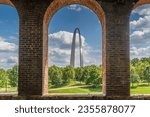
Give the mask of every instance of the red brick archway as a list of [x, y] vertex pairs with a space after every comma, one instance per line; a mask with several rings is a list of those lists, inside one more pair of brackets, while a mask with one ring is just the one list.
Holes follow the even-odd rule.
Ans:
[[103, 26], [105, 22], [105, 15], [103, 10], [99, 3], [95, 0], [68, 0], [70, 1], [66, 0], [60, 0], [62, 1], [58, 0], [54, 0], [49, 6], [46, 11], [44, 15], [44, 22], [48, 24], [50, 21], [52, 17], [58, 10], [67, 5], [76, 4], [80, 4], [85, 6], [89, 8], [94, 12], [95, 12], [95, 13], [99, 18]]
[[[43, 30], [44, 36], [43, 34], [44, 43], [43, 41], [44, 46], [42, 47], [44, 47], [43, 52], [43, 59], [44, 57], [43, 62], [44, 67], [43, 65], [44, 72], [43, 77], [45, 78], [44, 83], [44, 90], [45, 88], [44, 92], [47, 93], [48, 91], [48, 29], [49, 23], [51, 19], [56, 12], [63, 7], [67, 5], [76, 4], [80, 4], [85, 6], [91, 9], [98, 17], [102, 25], [102, 27], [103, 43], [105, 43], [105, 36], [106, 38], [105, 31], [105, 15], [103, 10], [99, 3], [95, 0], [60, 0], [62, 1], [58, 0], [54, 0], [49, 6], [46, 11], [44, 15]], [[105, 89], [105, 70], [104, 68], [103, 70], [103, 90], [104, 94], [106, 92]], [[105, 60], [105, 44], [102, 44], [103, 46], [103, 60]], [[102, 62], [103, 66], [105, 69], [105, 61]]]
[[138, 2], [134, 4], [134, 8], [138, 7], [145, 4], [150, 4], [150, 0], [139, 0]]
[[3, 4], [13, 6], [12, 2], [9, 0], [0, 0], [0, 4]]
[[[64, 6], [72, 4], [80, 4], [86, 6], [95, 12], [102, 24], [103, 34], [103, 93], [108, 97], [119, 96], [119, 97], [123, 96], [123, 98], [130, 96], [130, 73], [129, 69], [130, 65], [129, 52], [129, 16], [132, 9], [138, 6], [145, 4], [150, 3], [150, 0], [140, 0], [135, 3], [136, 0], [110, 0], [112, 1], [106, 0], [0, 0], [0, 4], [15, 5], [18, 12], [20, 21], [19, 44], [19, 82], [18, 91], [19, 96], [44, 95], [48, 93], [48, 25], [52, 17], [58, 10]], [[89, 96], [84, 96], [88, 99]], [[81, 96], [78, 98], [81, 99]]]

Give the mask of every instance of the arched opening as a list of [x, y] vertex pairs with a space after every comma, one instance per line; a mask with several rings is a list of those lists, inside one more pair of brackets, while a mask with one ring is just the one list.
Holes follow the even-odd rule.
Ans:
[[[101, 51], [98, 56], [99, 56], [97, 60], [93, 60], [91, 64], [87, 64], [84, 66], [92, 65], [94, 65], [90, 68], [93, 69], [93, 72], [98, 72], [94, 74], [100, 74], [99, 76], [102, 77], [102, 53], [102, 49], [103, 48], [104, 51], [104, 46], [102, 48], [102, 38], [103, 36], [103, 42], [104, 40], [105, 35], [104, 31], [105, 29], [104, 25], [105, 21], [104, 13], [102, 9], [99, 4], [95, 1], [86, 1], [85, 3], [85, 0], [79, 1], [81, 0], [73, 1], [62, 1], [62, 4], [58, 4], [62, 6], [59, 6], [55, 7], [55, 5], [59, 5], [56, 3], [59, 1], [55, 0], [56, 1], [52, 2], [47, 11], [44, 18], [44, 30], [45, 34], [44, 35], [44, 39], [46, 39], [47, 37], [47, 40], [43, 41], [45, 46], [48, 42], [48, 38], [49, 37], [50, 38], [49, 43], [49, 52], [47, 47], [44, 48], [44, 66], [45, 70], [44, 73], [46, 74], [43, 74], [46, 80], [44, 80], [45, 84], [44, 86], [46, 87], [49, 85], [45, 82], [47, 82], [49, 76], [47, 76], [48, 72], [48, 66], [57, 65], [64, 66], [68, 66], [66, 67], [64, 69], [65, 72], [65, 69], [67, 74], [68, 70], [69, 72], [75, 75], [76, 74], [71, 72], [72, 70], [77, 71], [82, 71], [81, 67], [75, 68], [73, 68], [69, 66], [70, 60], [71, 49], [69, 49], [71, 45], [71, 40], [73, 36], [73, 32], [75, 28], [79, 28], [81, 32], [81, 37], [83, 41], [88, 40], [90, 41], [88, 42], [94, 46], [95, 42], [93, 41], [97, 41], [96, 44], [100, 49], [101, 47], [100, 52]], [[78, 12], [83, 9], [85, 15], [87, 11], [89, 12], [97, 17], [96, 23], [98, 27], [99, 35], [98, 40], [94, 40], [92, 36], [94, 32], [94, 31], [89, 32], [90, 35], [91, 33], [91, 37], [89, 36], [87, 40], [86, 40], [84, 36], [88, 35], [86, 31], [90, 28], [96, 30], [92, 27], [91, 26], [87, 27], [86, 26], [87, 22], [83, 22], [87, 20], [80, 18], [79, 17], [84, 17], [84, 15], [83, 16]], [[63, 36], [64, 38], [65, 39], [61, 42], [64, 44], [65, 40], [68, 44], [70, 46], [64, 45], [66, 46], [60, 45], [59, 44], [59, 48], [57, 47], [55, 48], [54, 46], [58, 46], [56, 42], [60, 42], [61, 40], [57, 41], [58, 37], [62, 38]], [[57, 74], [63, 74], [63, 76], [67, 75], [59, 72], [63, 69], [62, 66], [58, 71], [59, 73]], [[72, 16], [71, 12], [74, 10], [75, 11], [76, 9], [76, 15]], [[67, 13], [71, 15], [69, 16], [64, 16], [66, 15], [62, 13], [64, 12], [69, 12]], [[79, 61], [79, 56], [77, 55], [75, 59]], [[63, 52], [61, 57], [59, 55], [61, 50]], [[101, 91], [95, 92], [99, 94], [102, 93], [102, 88]], [[50, 21], [50, 27], [48, 32], [48, 25]], [[57, 57], [50, 54], [54, 54], [60, 57], [55, 58]], [[57, 69], [56, 66], [53, 66], [52, 70], [53, 69]], [[89, 57], [95, 59], [93, 55]], [[67, 61], [62, 61], [65, 57]], [[60, 64], [55, 61], [58, 60], [59, 59]], [[77, 62], [76, 66], [78, 66], [80, 62]], [[78, 84], [78, 85], [82, 85], [82, 81]], [[57, 38], [53, 39], [51, 39], [55, 37], [53, 36], [57, 36]], [[48, 52], [50, 56], [48, 60], [48, 54], [47, 54]], [[95, 65], [96, 62], [99, 62], [99, 66], [98, 64]], [[95, 52], [99, 52], [94, 48]], [[59, 21], [56, 21], [56, 18], [58, 18]], [[102, 30], [101, 28], [100, 21], [102, 25]], [[67, 37], [68, 37], [70, 42], [67, 42], [68, 41]], [[84, 92], [79, 92], [80, 95]], [[86, 93], [84, 94], [90, 94], [90, 92]], [[104, 79], [102, 84], [105, 83]], [[78, 24], [75, 24], [77, 20]], [[82, 27], [80, 23], [84, 23], [82, 25]], [[77, 44], [79, 44], [79, 41], [77, 41]], [[103, 90], [105, 90], [105, 87], [103, 87]], [[103, 31], [103, 35], [99, 33], [102, 33]], [[76, 54], [80, 52], [75, 52]], [[78, 18], [77, 19], [74, 17], [78, 17]], [[88, 24], [92, 23], [92, 21]], [[85, 42], [83, 42], [86, 46]], [[89, 50], [90, 52], [90, 48], [88, 48]], [[54, 93], [58, 93], [56, 92], [54, 91]], [[64, 19], [60, 18], [63, 17]], [[101, 72], [101, 73], [99, 73], [100, 70]], [[91, 85], [90, 82], [89, 85]], [[51, 91], [48, 92], [51, 93]], [[52, 12], [47, 12], [50, 11]], [[62, 25], [65, 24], [64, 26]], [[67, 35], [69, 36], [64, 36]], [[92, 48], [91, 51], [92, 53]], [[48, 63], [49, 60], [49, 65]], [[88, 66], [87, 69], [88, 71]], [[65, 78], [64, 79], [67, 81]], [[96, 81], [95, 84], [97, 83]]]
[[17, 12], [18, 11], [14, 8], [16, 7], [8, 6], [9, 3], [6, 3], [7, 5], [0, 4], [0, 93], [15, 92], [17, 92], [18, 82], [18, 56], [19, 34], [18, 35], [19, 29], [19, 20]]
[[[136, 7], [132, 12], [130, 16], [130, 61], [131, 59], [130, 68], [130, 74], [131, 90], [131, 94], [150, 94], [150, 84], [149, 86], [150, 80], [150, 11], [150, 4], [139, 6], [137, 6], [141, 4], [139, 4], [134, 7]], [[142, 0], [141, 3], [142, 5]]]

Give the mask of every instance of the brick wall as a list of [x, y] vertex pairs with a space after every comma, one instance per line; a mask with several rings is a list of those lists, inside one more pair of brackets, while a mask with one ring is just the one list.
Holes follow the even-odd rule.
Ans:
[[82, 4], [88, 7], [96, 13], [100, 20], [102, 24], [103, 34], [103, 91], [104, 95], [109, 96], [121, 96], [125, 97], [130, 95], [130, 87], [129, 76], [130, 78], [129, 68], [129, 17], [131, 9], [134, 7], [133, 4], [135, 0], [128, 0], [128, 2], [124, 0], [120, 1], [116, 0], [109, 1], [105, 0], [49, 0], [11, 0], [13, 4], [16, 8], [18, 12], [20, 21], [19, 44], [19, 79], [18, 92], [19, 96], [42, 95], [46, 95], [48, 91], [48, 26], [51, 19], [54, 13], [62, 7], [66, 5], [73, 4]]

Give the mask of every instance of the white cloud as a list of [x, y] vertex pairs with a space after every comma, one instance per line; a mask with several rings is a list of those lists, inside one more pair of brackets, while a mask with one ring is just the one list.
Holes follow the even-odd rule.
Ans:
[[[19, 55], [11, 56], [12, 54], [6, 54], [2, 56], [0, 56], [0, 68], [5, 69], [9, 69], [13, 67], [14, 65], [18, 64], [18, 57], [17, 56]], [[14, 55], [15, 54], [13, 54], [13, 55]]]
[[143, 9], [138, 12], [139, 15], [150, 15], [150, 8], [146, 8], [148, 9]]
[[148, 57], [150, 56], [149, 52], [150, 53], [149, 47], [150, 43], [150, 5], [145, 5], [140, 7], [139, 7], [134, 10], [133, 11], [131, 15], [133, 15], [134, 20], [130, 22], [131, 33], [130, 35], [131, 45], [130, 43], [131, 49], [131, 58], [139, 57], [138, 58], [144, 57]]
[[149, 57], [150, 57], [150, 46], [146, 46], [148, 47], [142, 48], [132, 47], [130, 50], [131, 59], [136, 58]]
[[[64, 48], [68, 49], [66, 48], [70, 48], [72, 42], [73, 34], [73, 33], [65, 31], [59, 31], [59, 32], [51, 34], [49, 34], [49, 38], [51, 43], [49, 44], [53, 44], [55, 46], [59, 45], [59, 47], [64, 49]], [[83, 46], [85, 46], [85, 39], [81, 34], [81, 38], [83, 42]], [[76, 40], [77, 46], [79, 43], [79, 39]], [[78, 38], [79, 37], [77, 33], [76, 37]]]
[[72, 4], [74, 5], [70, 5], [69, 4], [68, 9], [71, 10], [75, 11], [80, 12], [82, 9], [81, 5], [80, 5]]
[[144, 33], [143, 31], [135, 31], [131, 34], [131, 38], [136, 37], [141, 37], [145, 34]]
[[14, 44], [16, 43], [11, 43], [6, 40], [10, 39], [11, 38], [6, 39], [2, 37], [0, 37], [0, 68], [7, 69], [9, 69], [12, 68], [17, 62], [18, 64], [17, 60], [18, 62], [18, 56], [17, 58], [18, 54], [18, 45]]
[[149, 3], [148, 5], [144, 5], [139, 7], [132, 11], [134, 12], [131, 13], [136, 14], [134, 13], [141, 15], [150, 15], [150, 10]]
[[[61, 32], [54, 33], [49, 35], [49, 64], [50, 66], [56, 64], [54, 65], [65, 66], [70, 64], [71, 47], [73, 35], [74, 34], [66, 31], [59, 31]], [[84, 36], [81, 36], [81, 37], [83, 41], [83, 49], [84, 61], [84, 65], [89, 65], [94, 64], [98, 65], [101, 64], [101, 50], [93, 50], [93, 48], [86, 43], [85, 40], [86, 40]], [[75, 56], [76, 62], [76, 66], [80, 65], [79, 64], [79, 48], [78, 50], [79, 42], [78, 36], [77, 34], [76, 47], [76, 53], [75, 51], [76, 57]]]
[[130, 34], [131, 46], [131, 47], [135, 46], [136, 47], [144, 47], [150, 45], [150, 28], [142, 28], [144, 29], [135, 30]]
[[0, 63], [5, 63], [6, 61], [6, 59], [2, 58], [4, 59], [0, 59]]
[[73, 4], [74, 5], [70, 5], [67, 7], [70, 11], [71, 10], [78, 12], [83, 11], [81, 10], [85, 9], [93, 13], [94, 13], [91, 9], [83, 5]]
[[12, 56], [11, 56], [5, 61], [8, 63], [13, 64], [17, 64], [18, 62], [18, 57], [14, 56], [16, 57]]
[[140, 28], [150, 28], [150, 5], [144, 5], [139, 7], [135, 9], [134, 9], [131, 15], [137, 14], [138, 16], [139, 14], [139, 18], [134, 20], [130, 22], [131, 29], [135, 29], [133, 30]]
[[4, 38], [0, 37], [0, 52], [12, 52], [16, 50], [17, 48], [17, 46], [13, 43], [6, 42]]
[[145, 38], [143, 37], [147, 35], [150, 36], [150, 28], [146, 28], [144, 29], [139, 31], [135, 31], [130, 35], [131, 39], [135, 39], [134, 38], [138, 39]]
[[0, 63], [10, 64], [14, 64], [18, 63], [18, 57], [14, 56], [11, 56], [7, 58], [2, 58], [0, 59]]
[[131, 29], [144, 28], [149, 28], [150, 26], [150, 15], [147, 16], [147, 15], [143, 17], [141, 17], [137, 20], [134, 20], [130, 22], [130, 25]]

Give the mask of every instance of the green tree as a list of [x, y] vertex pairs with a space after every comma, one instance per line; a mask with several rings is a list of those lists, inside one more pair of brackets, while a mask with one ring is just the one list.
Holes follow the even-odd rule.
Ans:
[[57, 87], [62, 85], [62, 79], [63, 75], [62, 71], [59, 67], [55, 66], [53, 66], [49, 68], [49, 81], [51, 82], [48, 82]]
[[143, 73], [144, 79], [145, 80], [149, 83], [147, 84], [150, 85], [150, 66], [149, 66], [145, 68]]
[[139, 83], [140, 79], [139, 75], [137, 74], [134, 66], [130, 65], [130, 81], [132, 84], [132, 88], [134, 85], [134, 83]]
[[139, 59], [137, 58], [135, 58], [131, 60], [131, 63], [134, 67], [136, 63], [137, 64], [139, 61]]
[[143, 82], [144, 81], [144, 77], [143, 74], [145, 67], [146, 69], [147, 64], [142, 62], [143, 61], [139, 61], [139, 62], [135, 64], [135, 71], [138, 76], [139, 76], [140, 80], [140, 82]]
[[84, 78], [85, 76], [85, 83], [88, 85], [92, 85], [96, 87], [100, 85], [101, 83], [102, 85], [102, 67], [97, 67], [93, 65], [92, 65], [90, 66], [89, 66], [85, 69], [84, 74], [85, 72]]
[[142, 58], [141, 57], [141, 62], [145, 63], [145, 62], [149, 64], [150, 66], [150, 57], [146, 58], [146, 57]]
[[8, 90], [8, 87], [10, 83], [10, 81], [8, 77], [7, 78], [7, 74], [6, 76], [2, 78], [1, 83], [1, 87], [5, 88], [5, 92], [9, 91]]
[[90, 84], [90, 79], [89, 81], [90, 77], [90, 68], [91, 67], [88, 66], [84, 67], [83, 74], [83, 76], [82, 76], [84, 80], [84, 81], [86, 84]]
[[102, 85], [102, 76], [99, 70], [100, 69], [96, 69], [96, 70], [91, 71], [91, 79], [93, 79], [92, 84], [93, 86], [98, 87], [101, 83]]
[[84, 67], [79, 67], [75, 69], [75, 78], [77, 81], [84, 82], [84, 78], [83, 75], [84, 71]]
[[63, 71], [63, 83], [66, 84], [70, 83], [70, 81], [75, 79], [75, 71], [73, 67], [69, 65], [70, 66], [66, 66]]
[[6, 93], [7, 91], [7, 89], [9, 85], [9, 81], [10, 82], [6, 71], [2, 69], [0, 69], [0, 86], [1, 88], [5, 88]]
[[8, 73], [8, 77], [10, 80], [10, 86], [13, 87], [17, 87], [18, 85], [18, 66], [16, 64], [13, 68], [8, 70], [7, 73]]
[[4, 69], [0, 69], [0, 87], [4, 87], [4, 85], [2, 81], [4, 80], [2, 79], [6, 77], [6, 73]]

